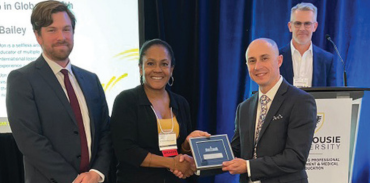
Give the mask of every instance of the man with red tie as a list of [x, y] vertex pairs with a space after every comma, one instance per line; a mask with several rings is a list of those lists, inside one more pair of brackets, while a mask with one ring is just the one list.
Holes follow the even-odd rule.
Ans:
[[74, 43], [75, 17], [68, 8], [66, 4], [56, 1], [45, 1], [37, 4], [32, 11], [31, 20], [35, 36], [43, 51], [38, 59], [23, 67], [13, 71], [9, 74], [7, 84], [7, 97], [6, 102], [9, 121], [14, 137], [20, 150], [24, 154], [25, 183], [47, 183], [51, 182], [70, 183], [92, 183], [103, 182], [108, 172], [111, 156], [111, 141], [109, 135], [109, 121], [108, 110], [103, 89], [96, 75], [71, 64], [69, 57]]

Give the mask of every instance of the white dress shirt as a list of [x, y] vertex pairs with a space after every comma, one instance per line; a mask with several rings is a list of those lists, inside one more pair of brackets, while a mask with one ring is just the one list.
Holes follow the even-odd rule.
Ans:
[[[256, 134], [259, 118], [259, 117], [261, 113], [261, 108], [260, 99], [262, 95], [267, 95], [267, 96], [270, 100], [271, 101], [267, 103], [267, 113], [265, 114], [268, 114], [268, 112], [275, 96], [283, 80], [283, 78], [281, 75], [280, 78], [276, 84], [266, 93], [265, 94], [259, 89], [259, 96], [258, 100], [257, 111], [255, 125], [255, 132]], [[247, 160], [247, 169], [248, 177], [251, 177], [251, 174], [249, 160]], [[250, 183], [262, 183], [259, 181], [253, 181], [249, 180]], [[258, 157], [258, 154], [257, 155]]]
[[[294, 75], [293, 80], [293, 81], [297, 79], [307, 79], [307, 87], [311, 87], [312, 86], [313, 68], [313, 58], [312, 41], [309, 48], [309, 49], [305, 51], [303, 55], [301, 55], [299, 51], [295, 48], [292, 41], [291, 42], [290, 44], [291, 48], [292, 62]], [[296, 84], [292, 83], [296, 86]]]
[[[89, 113], [86, 101], [83, 93], [79, 85], [77, 80], [72, 71], [71, 64], [71, 62], [68, 63], [65, 68], [59, 65], [54, 61], [50, 59], [43, 53], [42, 55], [49, 66], [52, 70], [63, 89], [68, 100], [69, 100], [68, 94], [64, 83], [64, 75], [60, 72], [63, 68], [64, 69], [68, 70], [68, 73], [71, 84], [75, 92], [80, 108], [82, 117], [87, 141], [89, 157], [89, 161], [91, 158], [91, 140], [92, 142], [91, 133]], [[99, 174], [101, 178], [99, 182], [104, 182], [105, 177], [102, 173], [97, 170], [93, 169], [89, 171], [94, 171]]]

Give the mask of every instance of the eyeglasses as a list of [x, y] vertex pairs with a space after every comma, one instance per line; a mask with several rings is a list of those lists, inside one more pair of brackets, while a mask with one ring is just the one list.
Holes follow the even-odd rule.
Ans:
[[304, 23], [297, 21], [293, 22], [291, 22], [294, 26], [296, 28], [300, 28], [302, 24], [303, 24], [305, 28], [311, 28], [312, 26], [315, 22], [302, 22]]

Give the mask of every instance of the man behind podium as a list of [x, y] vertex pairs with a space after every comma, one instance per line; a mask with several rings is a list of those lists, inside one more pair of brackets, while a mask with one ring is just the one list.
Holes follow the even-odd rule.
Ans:
[[336, 65], [333, 58], [333, 55], [314, 45], [311, 40], [313, 32], [315, 32], [318, 26], [317, 17], [317, 9], [312, 3], [299, 3], [291, 9], [291, 14], [290, 21], [288, 24], [289, 31], [292, 32], [292, 40], [289, 44], [280, 49], [280, 53], [285, 58], [280, 70], [281, 75], [291, 84], [298, 87], [316, 87], [337, 86], [336, 75]]
[[10, 124], [14, 137], [20, 150], [24, 154], [25, 183], [72, 183], [93, 183], [102, 182], [107, 174], [111, 156], [111, 144], [108, 125], [109, 119], [105, 96], [100, 83], [96, 75], [73, 65], [68, 57], [73, 47], [73, 40], [75, 24], [75, 17], [64, 3], [56, 1], [45, 1], [37, 4], [32, 11], [31, 20], [35, 36], [43, 51], [42, 55], [36, 60], [22, 68], [13, 71], [8, 75], [6, 104]]
[[231, 144], [236, 159], [223, 163], [223, 170], [228, 171], [232, 174], [240, 174], [240, 182], [244, 183], [251, 182], [274, 183], [282, 182], [297, 183], [302, 183], [307, 182], [307, 175], [305, 171], [305, 166], [312, 140], [315, 126], [316, 112], [316, 104], [314, 98], [307, 93], [287, 83], [280, 74], [279, 69], [283, 61], [283, 57], [278, 55], [278, 49], [276, 44], [273, 40], [262, 38], [254, 41], [250, 44], [246, 52], [246, 57], [250, 78], [259, 85], [259, 91], [250, 98], [239, 105], [236, 112], [235, 127], [235, 132]]

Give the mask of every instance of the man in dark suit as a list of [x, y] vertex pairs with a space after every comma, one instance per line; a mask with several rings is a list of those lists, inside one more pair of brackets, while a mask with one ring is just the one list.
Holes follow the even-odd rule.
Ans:
[[318, 25], [317, 20], [317, 9], [312, 3], [299, 3], [291, 9], [291, 16], [290, 21], [288, 24], [289, 31], [292, 32], [292, 40], [289, 44], [280, 49], [280, 54], [284, 56], [284, 61], [280, 69], [280, 73], [289, 83], [298, 87], [316, 87], [337, 86], [336, 75], [336, 66], [332, 54], [312, 44], [312, 35], [316, 30]]
[[111, 141], [109, 135], [109, 121], [108, 110], [103, 89], [96, 75], [71, 64], [69, 55], [73, 47], [73, 39], [75, 24], [75, 17], [64, 3], [56, 1], [39, 2], [34, 8], [31, 17], [31, 21], [36, 39], [44, 51], [38, 59], [24, 67], [13, 71], [9, 74], [7, 84], [7, 95], [6, 102], [9, 121], [15, 139], [20, 150], [24, 154], [25, 183], [72, 183], [92, 183], [103, 182], [108, 172], [111, 156]]
[[239, 158], [223, 163], [223, 170], [228, 171], [232, 174], [240, 174], [240, 182], [246, 183], [251, 182], [274, 183], [283, 182], [296, 183], [307, 182], [307, 175], [305, 171], [305, 165], [309, 152], [314, 132], [316, 115], [316, 104], [314, 98], [307, 93], [287, 83], [278, 71], [283, 61], [283, 57], [278, 55], [278, 49], [276, 44], [273, 40], [263, 38], [253, 41], [249, 46], [246, 53], [247, 65], [251, 79], [259, 85], [259, 91], [250, 98], [240, 104], [237, 109], [235, 123], [236, 129], [231, 143], [234, 155]]

